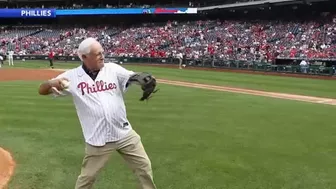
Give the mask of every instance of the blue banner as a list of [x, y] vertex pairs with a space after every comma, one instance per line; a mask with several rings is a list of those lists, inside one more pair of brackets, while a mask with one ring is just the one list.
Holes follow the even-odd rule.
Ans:
[[3, 18], [55, 18], [56, 16], [56, 10], [54, 9], [0, 9], [0, 17]]
[[59, 16], [65, 16], [82, 15], [100, 15], [119, 14], [142, 14], [142, 10], [144, 9], [138, 8], [115, 8], [113, 9], [72, 9], [56, 10], [56, 15]]
[[150, 8], [146, 9], [142, 8], [107, 8], [103, 9], [82, 9], [62, 10], [56, 10], [56, 15], [59, 16], [64, 16], [83, 15], [108, 15], [129, 14], [196, 14], [197, 12], [197, 8]]
[[123, 15], [132, 14], [197, 14], [197, 8], [147, 8], [149, 9], [141, 8], [106, 8], [104, 9], [62, 9], [58, 10], [54, 9], [0, 9], [0, 18], [54, 18], [57, 16], [72, 16], [93, 15], [112, 15], [125, 14]]

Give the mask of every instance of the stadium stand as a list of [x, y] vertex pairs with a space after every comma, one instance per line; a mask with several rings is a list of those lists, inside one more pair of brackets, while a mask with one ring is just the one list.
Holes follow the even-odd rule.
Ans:
[[[230, 69], [240, 69], [257, 71], [314, 74], [332, 76], [336, 75], [336, 22], [335, 1], [327, 1], [312, 3], [305, 1], [297, 1], [297, 4], [279, 5], [264, 3], [277, 0], [257, 0], [253, 1], [239, 0], [184, 1], [160, 1], [159, 8], [146, 9], [142, 7], [156, 7], [157, 2], [151, 1], [131, 3], [132, 2], [108, 1], [102, 0], [98, 2], [88, 1], [60, 1], [55, 7], [55, 2], [42, 0], [42, 2], [31, 1], [27, 2], [11, 1], [6, 3], [0, 2], [0, 7], [16, 8], [31, 7], [67, 9], [59, 11], [74, 12], [72, 9], [99, 8], [140, 8], [141, 12], [134, 14], [113, 14], [81, 15], [61, 14], [52, 18], [24, 18], [18, 17], [0, 20], [0, 54], [5, 58], [9, 51], [13, 50], [15, 60], [47, 60], [50, 52], [55, 53], [55, 61], [79, 61], [76, 51], [78, 43], [85, 38], [93, 37], [99, 40], [104, 47], [107, 60], [121, 63], [164, 64], [171, 66], [178, 64], [177, 55], [183, 54], [183, 63], [187, 66]], [[177, 6], [176, 2], [186, 7], [197, 7], [197, 14], [172, 8], [172, 12], [166, 7]]]
[[15, 48], [15, 53], [20, 54], [47, 54], [51, 48], [59, 55], [75, 55], [74, 49], [79, 41], [87, 37], [94, 37], [100, 40], [104, 46], [108, 55], [113, 56], [138, 57], [170, 57], [179, 52], [186, 54], [190, 58], [208, 56], [214, 56], [223, 59], [252, 60], [263, 60], [270, 62], [277, 57], [293, 58], [297, 57], [302, 58], [336, 58], [336, 15], [329, 15], [315, 20], [297, 21], [274, 21], [256, 20], [248, 22], [239, 20], [233, 21], [225, 21], [213, 20], [184, 22], [172, 21], [162, 24], [145, 24], [124, 28], [105, 26], [97, 27], [65, 28], [59, 29], [48, 26], [45, 27], [41, 26], [34, 28], [18, 27], [4, 28], [0, 33], [0, 49], [7, 52], [7, 48]]

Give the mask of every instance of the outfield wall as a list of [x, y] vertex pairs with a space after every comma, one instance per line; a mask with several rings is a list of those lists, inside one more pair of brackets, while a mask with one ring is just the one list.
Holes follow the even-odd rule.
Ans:
[[[272, 64], [263, 62], [251, 61], [224, 60], [217, 59], [206, 58], [197, 60], [193, 59], [184, 59], [182, 63], [187, 66], [205, 68], [211, 68], [237, 70], [242, 70], [259, 71], [268, 72], [283, 73], [292, 74], [315, 75], [332, 76], [336, 76], [336, 66], [332, 64], [325, 66], [326, 65], [333, 62], [333, 60], [321, 60], [317, 59], [313, 61], [316, 61], [324, 62], [324, 64], [314, 65], [307, 67], [302, 67], [297, 64]], [[119, 57], [105, 57], [109, 61], [121, 63], [151, 64], [174, 65], [178, 65], [179, 60], [174, 58], [141, 58]], [[38, 55], [15, 55], [13, 59], [20, 60], [48, 60], [48, 56]], [[78, 57], [72, 56], [56, 56], [53, 58], [57, 61], [67, 62], [68, 61], [80, 61]], [[291, 60], [296, 62], [300, 62], [302, 60], [288, 59], [279, 59], [280, 62]]]

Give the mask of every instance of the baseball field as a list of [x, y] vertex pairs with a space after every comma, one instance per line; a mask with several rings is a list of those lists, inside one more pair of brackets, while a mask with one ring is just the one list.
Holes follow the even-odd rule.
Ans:
[[[126, 95], [126, 104], [129, 118], [134, 128], [140, 135], [152, 162], [154, 178], [159, 189], [333, 189], [336, 185], [336, 171], [335, 167], [336, 157], [336, 86], [336, 80], [309, 79], [196, 70], [124, 65], [134, 71], [146, 71], [152, 73], [158, 78], [160, 91], [148, 102], [140, 102], [141, 90], [135, 86], [131, 88]], [[14, 67], [6, 66], [0, 69], [0, 146], [12, 155], [0, 153], [0, 189], [8, 181], [8, 189], [72, 189], [79, 173], [84, 153], [84, 143], [80, 125], [71, 98], [63, 98], [55, 99], [51, 97], [38, 96], [37, 89], [41, 81], [52, 78], [61, 72], [60, 70], [49, 70], [46, 62], [16, 62]], [[108, 165], [100, 174], [96, 184], [96, 189], [135, 189], [134, 176], [116, 152], [111, 158]], [[80, 63], [56, 63], [57, 69], [66, 69], [78, 66]]]

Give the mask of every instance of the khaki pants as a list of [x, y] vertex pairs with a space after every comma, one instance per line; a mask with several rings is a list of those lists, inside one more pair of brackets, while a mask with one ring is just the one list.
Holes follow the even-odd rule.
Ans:
[[179, 68], [182, 69], [182, 65], [183, 61], [180, 57], [179, 59]]
[[138, 179], [138, 189], [156, 189], [153, 178], [151, 163], [148, 157], [142, 144], [140, 136], [133, 130], [127, 135], [127, 137], [120, 141], [108, 143], [104, 146], [100, 147], [96, 147], [88, 144], [86, 144], [85, 155], [82, 165], [81, 173], [76, 183], [75, 189], [91, 189], [99, 172], [106, 164], [110, 156], [113, 151], [117, 151], [123, 158], [133, 171]]

